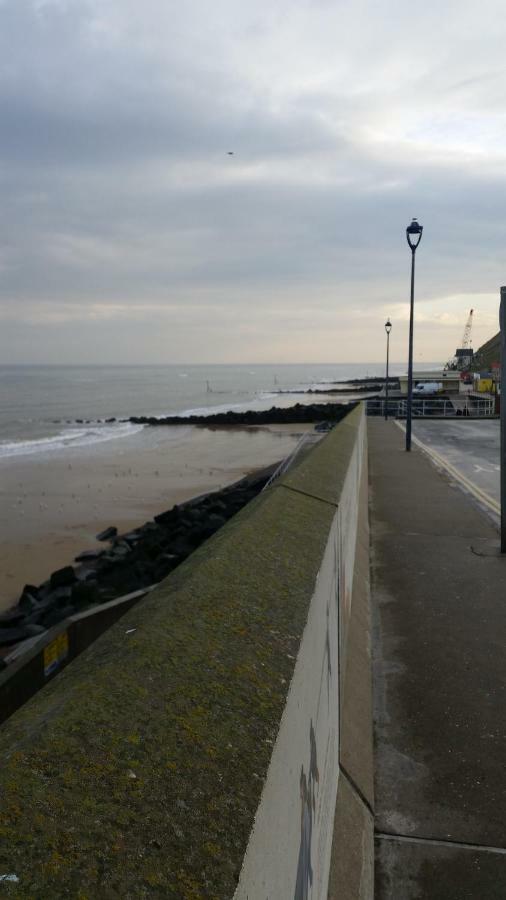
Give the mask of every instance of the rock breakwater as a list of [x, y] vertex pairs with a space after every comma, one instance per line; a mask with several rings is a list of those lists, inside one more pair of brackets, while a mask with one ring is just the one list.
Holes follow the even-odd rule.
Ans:
[[282, 408], [274, 406], [267, 410], [230, 411], [206, 415], [172, 416], [157, 417], [153, 416], [133, 416], [128, 419], [130, 423], [152, 426], [175, 425], [183, 425], [222, 426], [285, 424], [310, 423], [326, 420], [337, 423], [353, 409], [356, 404], [331, 403], [317, 404], [302, 404], [298, 403], [293, 406]]
[[202, 543], [219, 529], [236, 513], [259, 493], [276, 467], [271, 466], [259, 473], [251, 475], [224, 489], [194, 499], [163, 512], [133, 531], [119, 535], [114, 525], [96, 537], [107, 545], [103, 548], [84, 551], [75, 558], [76, 565], [64, 567], [52, 573], [46, 581], [39, 585], [26, 584], [16, 606], [0, 615], [0, 648], [9, 648], [22, 641], [42, 634], [48, 629], [72, 615], [94, 605], [104, 603], [161, 581]]

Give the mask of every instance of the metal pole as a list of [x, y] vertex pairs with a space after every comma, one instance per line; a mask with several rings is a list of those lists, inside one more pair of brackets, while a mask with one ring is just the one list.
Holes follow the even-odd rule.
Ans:
[[385, 389], [386, 399], [385, 404], [386, 402], [385, 409], [385, 421], [389, 420], [388, 419], [388, 399], [389, 377], [389, 332], [387, 332], [387, 344], [386, 367], [386, 378]]
[[506, 287], [501, 287], [500, 291], [501, 295], [500, 310], [500, 334], [501, 356], [501, 383], [500, 406], [500, 479], [501, 501], [501, 554], [506, 553], [506, 462], [505, 458], [506, 452]]
[[413, 328], [414, 306], [414, 288], [415, 266], [415, 254], [416, 248], [412, 248], [411, 286], [410, 307], [409, 345], [408, 366], [408, 389], [407, 404], [406, 427], [406, 451], [411, 451], [411, 439], [412, 401], [413, 364]]

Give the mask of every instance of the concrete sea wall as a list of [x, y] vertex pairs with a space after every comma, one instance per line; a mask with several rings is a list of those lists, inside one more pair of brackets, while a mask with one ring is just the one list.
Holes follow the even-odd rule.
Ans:
[[372, 898], [372, 774], [368, 588], [367, 462], [365, 416], [359, 406], [280, 480], [264, 492], [6, 722], [0, 730], [0, 872], [19, 879], [1, 883], [6, 896], [225, 898]]

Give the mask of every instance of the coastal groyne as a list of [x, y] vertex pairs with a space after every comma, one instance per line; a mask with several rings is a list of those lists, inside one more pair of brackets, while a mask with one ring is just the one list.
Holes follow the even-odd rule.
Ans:
[[335, 422], [341, 421], [355, 404], [349, 403], [321, 403], [305, 404], [297, 403], [287, 407], [278, 407], [274, 406], [266, 410], [247, 410], [239, 411], [229, 410], [225, 412], [213, 413], [204, 415], [196, 414], [185, 416], [131, 416], [128, 420], [131, 424], [153, 426], [199, 425], [207, 427], [220, 426], [252, 426], [307, 423], [311, 423], [324, 420]]
[[12, 877], [1, 885], [6, 896], [223, 898], [306, 897], [311, 886], [313, 897], [372, 897], [372, 764], [368, 584], [367, 463], [365, 415], [359, 405], [288, 472], [241, 511], [4, 724], [0, 732], [0, 794], [2, 798], [0, 872]]

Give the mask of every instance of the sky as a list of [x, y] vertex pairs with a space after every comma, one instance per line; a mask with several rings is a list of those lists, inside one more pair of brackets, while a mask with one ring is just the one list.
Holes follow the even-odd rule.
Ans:
[[206, 363], [373, 362], [385, 359], [385, 318], [392, 318], [391, 360], [406, 361], [411, 257], [404, 231], [414, 215], [425, 227], [416, 258], [415, 362], [446, 361], [460, 344], [470, 307], [474, 309], [473, 344], [475, 349], [498, 330], [499, 287], [506, 282], [506, 84], [504, 54], [506, 22], [502, 0], [427, 0], [423, 5], [390, 0], [184, 0], [0, 0], [0, 363]]

